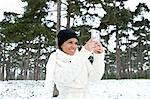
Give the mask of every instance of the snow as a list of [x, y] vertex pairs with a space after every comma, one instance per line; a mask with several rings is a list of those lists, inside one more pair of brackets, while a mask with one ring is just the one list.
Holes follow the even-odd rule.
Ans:
[[[150, 80], [143, 80], [145, 79], [137, 80], [129, 80], [125, 79], [127, 80], [101, 80], [101, 82], [97, 83], [93, 83], [91, 82], [88, 88], [90, 89], [90, 95], [94, 95], [95, 96], [99, 98], [97, 99], [150, 99]], [[38, 81], [28, 80], [17, 80], [15, 81], [11, 80], [9, 81], [0, 81], [0, 99], [50, 99], [48, 93], [44, 92], [43, 88], [44, 82], [43, 80]], [[42, 97], [44, 96], [45, 98]]]

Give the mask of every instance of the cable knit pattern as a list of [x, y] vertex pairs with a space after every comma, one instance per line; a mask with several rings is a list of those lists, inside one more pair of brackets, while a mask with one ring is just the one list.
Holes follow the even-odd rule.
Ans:
[[[94, 55], [83, 47], [80, 51], [75, 53], [75, 55], [71, 56], [66, 54], [58, 49], [56, 52], [52, 53], [48, 62], [47, 66], [46, 85], [49, 83], [53, 83], [55, 82], [60, 94], [58, 99], [86, 99], [85, 96], [85, 91], [89, 80], [90, 81], [97, 81], [101, 79], [104, 72], [104, 53], [100, 54], [94, 54]], [[94, 56], [94, 61], [92, 65], [88, 58], [89, 57], [92, 55]], [[49, 85], [47, 88], [51, 89], [53, 87], [53, 84], [49, 84]], [[52, 72], [54, 73], [49, 73], [49, 71]], [[47, 80], [51, 80], [52, 81], [47, 81]], [[51, 88], [49, 88], [50, 86]], [[49, 78], [50, 77], [52, 78]]]

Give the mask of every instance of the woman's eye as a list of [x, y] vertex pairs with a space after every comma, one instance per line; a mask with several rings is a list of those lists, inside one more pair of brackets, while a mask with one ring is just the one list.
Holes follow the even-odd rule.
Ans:
[[78, 42], [73, 42], [71, 41], [67, 43], [72, 44], [74, 44], [78, 45]]
[[69, 41], [71, 42], [67, 42], [71, 44], [73, 42]]

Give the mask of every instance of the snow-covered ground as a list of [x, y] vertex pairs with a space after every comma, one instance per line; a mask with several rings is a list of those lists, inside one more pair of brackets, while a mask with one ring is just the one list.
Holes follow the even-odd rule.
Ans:
[[[90, 83], [89, 90], [90, 88], [90, 93], [93, 95], [95, 95], [100, 98], [97, 99], [150, 99], [150, 80], [102, 80], [101, 82], [96, 84]], [[19, 80], [17, 81], [0, 81], [0, 99], [42, 99], [44, 98], [39, 98], [43, 95], [45, 96], [45, 99], [50, 99], [48, 96], [48, 94], [43, 94], [44, 93], [42, 89], [44, 84], [44, 81], [33, 81], [29, 80], [27, 81], [23, 80]]]

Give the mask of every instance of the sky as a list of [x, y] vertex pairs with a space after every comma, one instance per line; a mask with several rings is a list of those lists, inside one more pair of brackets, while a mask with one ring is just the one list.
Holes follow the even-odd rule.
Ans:
[[[24, 12], [24, 6], [26, 5], [28, 5], [20, 0], [0, 0], [0, 20], [1, 22], [3, 18], [4, 19], [3, 13], [6, 11], [7, 12], [14, 12], [19, 14], [23, 14]], [[143, 3], [142, 2], [147, 4], [149, 7], [150, 9], [150, 0], [129, 0], [126, 2], [124, 2], [125, 6], [125, 8], [128, 8], [132, 11], [134, 11], [136, 7], [139, 3], [139, 2]], [[96, 28], [99, 23], [99, 19], [93, 22], [92, 20], [87, 21], [92, 24], [93, 24]], [[103, 11], [100, 12], [102, 13], [99, 13], [98, 9], [96, 12], [96, 10], [94, 11], [90, 11], [98, 14], [101, 14], [101, 16], [103, 16], [105, 12]], [[51, 19], [56, 20], [57, 20], [56, 17], [57, 19], [56, 14], [56, 13], [55, 11], [53, 16], [51, 16]], [[146, 18], [150, 18], [150, 14], [148, 13], [144, 13], [144, 14]], [[67, 24], [66, 23], [66, 19], [62, 19], [63, 22], [61, 22], [63, 26], [64, 25]], [[77, 19], [79, 19], [80, 18], [76, 18], [78, 21], [79, 22], [75, 24], [80, 24], [81, 21]], [[49, 10], [56, 9], [56, 5], [54, 9], [54, 7]], [[67, 0], [61, 0], [64, 2]], [[64, 14], [63, 11], [62, 14]], [[64, 23], [65, 21], [65, 24]]]
[[[4, 11], [20, 13], [22, 14], [24, 12], [23, 7], [27, 4], [20, 1], [22, 0], [0, 0], [0, 22], [3, 18], [3, 13]], [[125, 7], [130, 8], [132, 10], [134, 10], [136, 6], [137, 6], [139, 2], [143, 2], [150, 6], [150, 0], [128, 0], [128, 2], [125, 2]]]
[[21, 0], [0, 0], [0, 21], [4, 18], [3, 15], [3, 14], [5, 11], [8, 12], [14, 12], [18, 13], [23, 14], [24, 11], [23, 8], [25, 5], [25, 3], [22, 3]]
[[[19, 14], [23, 14], [24, 12], [24, 8], [23, 7], [27, 4], [25, 3], [20, 0], [0, 0], [0, 22], [3, 18], [4, 19], [3, 13], [6, 11], [7, 12], [15, 12]], [[126, 8], [128, 8], [132, 11], [134, 11], [136, 6], [140, 3], [139, 2], [143, 3], [142, 2], [147, 4], [149, 7], [150, 9], [150, 0], [129, 0], [126, 2], [124, 2]], [[144, 13], [144, 14], [146, 18], [150, 18], [150, 14], [148, 13]], [[54, 20], [58, 20], [56, 18], [58, 17], [54, 16], [50, 18], [54, 18]], [[62, 23], [63, 25], [65, 21], [66, 23], [66, 20], [65, 19], [61, 20], [63, 21]], [[100, 13], [96, 11], [92, 11], [94, 12], [99, 14]], [[62, 0], [64, 2], [67, 0]], [[88, 22], [92, 22], [94, 21], [90, 21]], [[50, 9], [55, 9], [53, 8], [52, 8]], [[105, 11], [101, 12], [102, 13]], [[95, 25], [95, 22], [94, 23]]]

